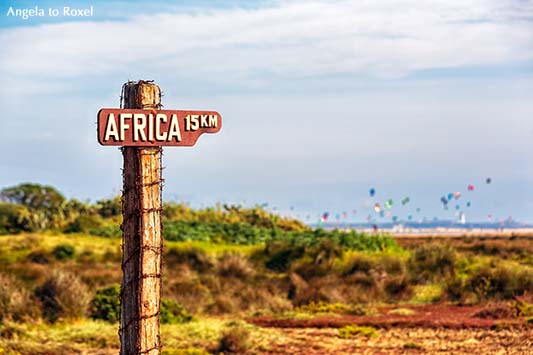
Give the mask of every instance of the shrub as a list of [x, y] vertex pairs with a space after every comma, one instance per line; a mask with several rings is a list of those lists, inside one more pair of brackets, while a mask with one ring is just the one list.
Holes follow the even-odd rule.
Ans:
[[172, 300], [168, 299], [163, 299], [161, 303], [160, 310], [160, 319], [162, 324], [173, 324], [184, 323], [189, 322], [193, 320], [193, 316], [184, 308], [184, 306]]
[[431, 244], [417, 247], [412, 253], [408, 262], [408, 266], [411, 277], [414, 281], [424, 283], [430, 281], [438, 281], [455, 274], [456, 252], [450, 245]]
[[347, 325], [338, 329], [338, 336], [343, 339], [348, 339], [354, 336], [359, 335], [364, 336], [369, 338], [373, 337], [377, 337], [379, 334], [375, 328], [368, 326]]
[[293, 228], [286, 229], [276, 227], [268, 228], [254, 224], [254, 220], [241, 222], [239, 218], [232, 222], [221, 222], [222, 218], [216, 221], [194, 221], [178, 220], [165, 222], [164, 238], [168, 240], [179, 241], [204, 241], [209, 242], [248, 245], [278, 241], [283, 241], [295, 246], [315, 246], [325, 242], [333, 246], [341, 246], [356, 250], [369, 251], [396, 250], [400, 248], [393, 238], [381, 236], [370, 236], [354, 231], [349, 232], [316, 230]]
[[380, 260], [380, 265], [384, 270], [386, 272], [391, 275], [404, 275], [406, 271], [406, 266], [404, 261], [399, 257], [391, 255], [384, 255]]
[[111, 286], [98, 290], [93, 298], [90, 303], [90, 309], [89, 313], [91, 318], [96, 319], [101, 319], [110, 322], [116, 322], [120, 320], [120, 284], [116, 284]]
[[298, 307], [297, 311], [309, 313], [335, 313], [340, 314], [359, 315], [363, 315], [367, 314], [364, 307], [354, 306], [341, 303], [310, 302], [309, 304]]
[[273, 271], [280, 272], [284, 272], [288, 271], [290, 267], [292, 262], [297, 259], [304, 255], [306, 249], [302, 246], [295, 246], [290, 244], [286, 242], [272, 241], [272, 242], [267, 243], [263, 252], [267, 257], [265, 264], [267, 268]]
[[527, 301], [518, 299], [517, 301], [516, 299], [515, 305], [516, 313], [520, 316], [529, 317], [533, 316], [533, 304], [528, 303]]
[[84, 316], [90, 301], [90, 295], [86, 286], [81, 280], [71, 273], [63, 271], [56, 271], [45, 282], [44, 284], [36, 289], [35, 294], [41, 302], [43, 318], [51, 322], [54, 322], [62, 318], [78, 318]]
[[184, 247], [176, 247], [170, 248], [167, 252], [165, 256], [165, 260], [168, 265], [183, 264], [187, 265], [193, 269], [200, 272], [206, 271], [214, 267], [214, 263], [204, 250], [197, 247], [191, 246], [186, 246]]
[[519, 272], [500, 266], [492, 268], [484, 267], [479, 270], [468, 279], [465, 286], [470, 290], [477, 294], [480, 299], [493, 298], [506, 299], [510, 299], [527, 291], [533, 291], [533, 276], [524, 271]]
[[533, 276], [526, 271], [517, 271], [500, 265], [492, 266], [488, 265], [480, 268], [467, 278], [463, 279], [450, 279], [446, 284], [445, 291], [449, 298], [454, 301], [459, 301], [463, 303], [482, 302], [491, 299], [507, 300], [529, 292], [533, 292]]
[[28, 254], [27, 259], [29, 261], [33, 263], [40, 264], [46, 264], [50, 263], [51, 259], [50, 254], [47, 252], [43, 250], [37, 250]]
[[249, 338], [249, 331], [241, 325], [234, 323], [230, 324], [228, 329], [224, 331], [221, 338], [220, 338], [218, 347], [216, 351], [221, 353], [228, 354], [243, 354], [247, 352], [250, 347]]
[[107, 218], [121, 215], [122, 211], [122, 201], [120, 195], [110, 199], [104, 199], [97, 201], [97, 209], [100, 216], [104, 218]]
[[407, 299], [412, 296], [413, 292], [412, 288], [408, 281], [406, 277], [402, 276], [393, 276], [395, 277], [388, 278], [384, 281], [383, 288], [387, 296], [388, 300], [392, 302], [396, 302], [399, 300], [403, 300]]
[[310, 280], [317, 277], [323, 277], [327, 275], [331, 272], [331, 268], [326, 264], [317, 264], [311, 256], [307, 255], [302, 258], [294, 262], [291, 268], [291, 271], [295, 272], [306, 280]]
[[348, 261], [344, 271], [343, 270], [343, 275], [346, 276], [352, 275], [358, 273], [368, 274], [372, 270], [376, 268], [377, 262], [369, 256], [363, 255], [356, 255]]
[[28, 292], [18, 281], [11, 276], [6, 274], [0, 273], [0, 323], [4, 320], [21, 321], [27, 319], [25, 318], [31, 319], [37, 316], [36, 309], [34, 305], [36, 303], [32, 301]]
[[118, 238], [122, 237], [122, 231], [119, 225], [111, 224], [113, 225], [106, 225], [97, 227], [90, 230], [87, 232], [91, 235], [109, 238]]
[[472, 316], [484, 319], [503, 319], [514, 318], [517, 314], [516, 310], [511, 308], [507, 305], [499, 305], [489, 305], [478, 311]]
[[32, 219], [32, 214], [26, 206], [13, 204], [9, 203], [0, 203], [0, 234], [4, 234], [34, 231], [36, 229]]
[[226, 277], [233, 277], [243, 279], [249, 278], [255, 274], [253, 267], [250, 263], [246, 257], [241, 254], [235, 253], [224, 253], [219, 259], [217, 267], [219, 275]]
[[215, 314], [231, 314], [237, 312], [238, 310], [237, 300], [233, 297], [229, 295], [223, 294], [219, 294], [214, 297], [213, 301], [208, 307], [208, 312]]
[[101, 217], [97, 215], [79, 215], [75, 220], [68, 224], [64, 231], [67, 233], [87, 233], [91, 230], [100, 227], [103, 223]]
[[52, 254], [57, 260], [63, 260], [72, 259], [75, 254], [75, 250], [74, 246], [67, 244], [60, 244], [53, 249]]
[[53, 228], [58, 227], [64, 222], [63, 207], [65, 203], [65, 199], [63, 195], [53, 187], [38, 184], [28, 183], [24, 183], [16, 186], [5, 188], [0, 191], [0, 199], [4, 201], [25, 206], [31, 213], [32, 220], [37, 229]]

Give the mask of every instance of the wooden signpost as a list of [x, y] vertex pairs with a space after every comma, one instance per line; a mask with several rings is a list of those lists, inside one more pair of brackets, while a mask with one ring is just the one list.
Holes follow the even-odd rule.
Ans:
[[162, 146], [193, 146], [202, 133], [218, 133], [222, 124], [220, 113], [212, 111], [193, 111], [161, 110], [161, 92], [159, 87], [152, 82], [141, 80], [137, 82], [129, 81], [122, 86], [121, 109], [101, 109], [98, 114], [97, 130], [98, 142], [102, 145], [121, 146], [124, 160], [122, 206], [123, 213], [122, 266], [123, 276], [121, 288], [121, 323], [119, 331], [121, 344], [120, 355], [157, 355], [161, 354], [160, 325], [159, 318], [161, 295], [162, 219], [161, 221], [162, 201]]

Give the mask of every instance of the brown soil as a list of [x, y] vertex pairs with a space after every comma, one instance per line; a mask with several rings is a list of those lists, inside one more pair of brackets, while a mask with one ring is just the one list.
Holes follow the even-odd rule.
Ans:
[[[341, 355], [348, 354], [458, 354], [462, 355], [503, 354], [533, 354], [533, 325], [526, 323], [525, 318], [513, 316], [510, 312], [506, 318], [499, 313], [497, 319], [478, 317], [488, 308], [479, 306], [458, 306], [443, 304], [417, 306], [402, 306], [402, 310], [411, 309], [415, 314], [405, 315], [394, 314], [395, 307], [381, 307], [376, 315], [355, 316], [343, 315], [319, 316], [315, 318], [299, 320], [270, 317], [259, 317], [248, 320], [253, 324], [270, 329], [279, 335], [272, 337], [270, 345], [256, 353], [263, 355], [300, 354], [304, 355], [333, 354]], [[351, 324], [376, 327], [378, 333], [378, 337], [355, 336], [344, 340], [338, 336], [338, 328]]]
[[484, 308], [480, 306], [459, 306], [443, 304], [434, 304], [430, 305], [400, 307], [412, 310], [415, 314], [405, 315], [392, 314], [393, 307], [381, 307], [377, 315], [370, 315], [356, 316], [348, 315], [318, 316], [314, 318], [301, 320], [291, 319], [283, 319], [264, 316], [248, 320], [253, 324], [264, 327], [287, 328], [338, 328], [349, 324], [353, 324], [381, 328], [403, 327], [446, 328], [458, 329], [473, 328], [481, 328], [485, 329], [522, 326], [529, 327], [523, 318], [510, 316], [496, 319], [478, 316]]

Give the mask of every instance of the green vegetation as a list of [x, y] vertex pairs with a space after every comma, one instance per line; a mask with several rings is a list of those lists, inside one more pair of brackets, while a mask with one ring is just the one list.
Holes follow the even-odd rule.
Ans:
[[338, 334], [339, 338], [347, 339], [351, 338], [355, 336], [362, 336], [366, 337], [371, 338], [379, 336], [378, 332], [375, 328], [368, 326], [347, 325], [339, 329]]
[[231, 354], [242, 354], [246, 353], [251, 346], [249, 339], [250, 335], [250, 332], [247, 328], [236, 322], [233, 322], [228, 325], [227, 329], [223, 332], [216, 350], [216, 353]]
[[[164, 354], [242, 353], [257, 345], [250, 338], [259, 331], [244, 323], [228, 323], [223, 319], [259, 315], [300, 319], [365, 315], [380, 312], [393, 315], [411, 315], [411, 303], [452, 302], [459, 304], [489, 304], [477, 316], [494, 319], [504, 316], [532, 317], [533, 312], [529, 295], [533, 293], [532, 246], [517, 239], [505, 245], [502, 241], [437, 241], [399, 246], [394, 239], [387, 236], [309, 228], [298, 221], [281, 218], [258, 207], [248, 208], [224, 205], [198, 210], [179, 204], [167, 203], [164, 210], [165, 238], [164, 281], [161, 317], [164, 332], [172, 333], [165, 348]], [[103, 199], [91, 204], [68, 199], [52, 188], [31, 183], [2, 190], [0, 210], [0, 241], [0, 354], [59, 354], [82, 353], [86, 346], [100, 348], [117, 347], [116, 330], [120, 316], [121, 249], [120, 244], [121, 198]], [[350, 325], [339, 330], [339, 337], [376, 336], [375, 329]], [[506, 307], [490, 307], [492, 301], [508, 302]], [[406, 344], [405, 349], [417, 349]]]
[[424, 348], [423, 346], [417, 343], [413, 342], [408, 342], [403, 345], [404, 350], [405, 349], [410, 349], [423, 350]]
[[90, 314], [91, 318], [107, 321], [112, 323], [120, 320], [120, 284], [116, 284], [97, 290], [95, 295], [90, 304]]

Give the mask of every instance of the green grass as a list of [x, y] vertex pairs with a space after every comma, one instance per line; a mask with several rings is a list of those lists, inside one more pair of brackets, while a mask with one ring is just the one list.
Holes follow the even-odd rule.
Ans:
[[69, 354], [75, 352], [80, 352], [86, 349], [118, 348], [118, 343], [117, 326], [103, 322], [87, 320], [81, 320], [77, 322], [61, 323], [52, 325], [44, 323], [38, 324], [21, 323], [23, 324], [6, 322], [0, 326], [0, 354], [11, 355], [19, 354], [23, 355], [30, 354]]
[[389, 314], [396, 315], [400, 315], [407, 316], [416, 314], [416, 311], [413, 310], [408, 308], [398, 308], [391, 310], [388, 312], [387, 313]]
[[[42, 323], [38, 324], [5, 322], [0, 327], [0, 355], [34, 355], [55, 354], [59, 355], [77, 353], [81, 353], [90, 349], [119, 349], [118, 324], [85, 319], [73, 322], [53, 324]], [[225, 330], [236, 322], [228, 319], [216, 318], [202, 318], [186, 324], [169, 324], [161, 326], [161, 335], [165, 355], [204, 355], [208, 349], [215, 348]], [[269, 330], [256, 327], [240, 321], [238, 325], [250, 331], [254, 339], [254, 346], [266, 347], [268, 339], [271, 335]]]
[[443, 289], [441, 284], [431, 284], [427, 285], [414, 285], [414, 292], [413, 296], [410, 301], [410, 303], [417, 304], [421, 304], [434, 303], [440, 301], [442, 297]]
[[369, 338], [379, 337], [378, 331], [375, 328], [368, 326], [346, 325], [338, 330], [338, 336], [343, 339], [347, 339], [351, 338], [355, 336], [363, 336]]
[[[6, 235], [0, 237], [0, 263], [9, 264], [20, 262], [25, 260], [32, 251], [39, 250], [50, 253], [59, 245], [69, 245], [74, 247], [76, 256], [89, 252], [95, 258], [100, 259], [111, 253], [121, 253], [120, 245], [122, 240], [82, 234], [42, 233], [30, 233], [32, 234]], [[263, 245], [250, 245], [216, 244], [207, 242], [195, 241], [180, 242], [172, 241], [165, 241], [164, 245], [167, 249], [175, 247], [180, 248], [196, 247], [210, 254], [222, 254], [228, 252], [237, 252], [246, 255], [252, 254]]]

